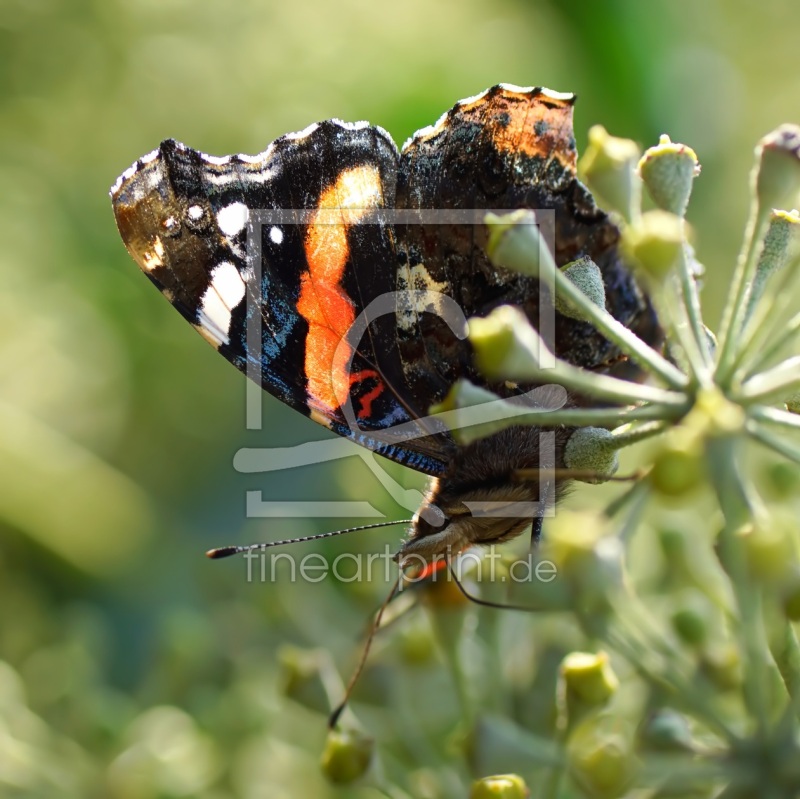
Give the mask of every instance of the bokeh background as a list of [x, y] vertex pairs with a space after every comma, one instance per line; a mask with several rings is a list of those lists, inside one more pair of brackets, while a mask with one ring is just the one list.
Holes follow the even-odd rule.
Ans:
[[[125, 798], [355, 796], [423, 797], [461, 796], [471, 771], [525, 766], [450, 755], [459, 716], [455, 692], [425, 613], [413, 611], [382, 636], [354, 707], [364, 726], [379, 740], [385, 781], [344, 789], [329, 788], [318, 769], [328, 699], [315, 676], [320, 670], [334, 699], [355, 659], [364, 624], [386, 589], [382, 583], [248, 583], [243, 561], [212, 563], [202, 556], [209, 546], [320, 532], [360, 520], [246, 520], [245, 491], [261, 490], [265, 499], [367, 499], [389, 518], [405, 517], [357, 458], [269, 475], [239, 475], [231, 463], [240, 447], [287, 446], [325, 436], [317, 427], [265, 396], [263, 430], [245, 430], [245, 379], [202, 342], [139, 273], [117, 236], [106, 191], [122, 170], [168, 135], [212, 154], [261, 151], [275, 137], [329, 116], [380, 123], [400, 142], [459, 100], [500, 81], [577, 92], [576, 135], [581, 147], [592, 123], [649, 145], [663, 132], [696, 148], [703, 167], [689, 214], [707, 276], [703, 299], [716, 319], [732, 268], [747, 208], [747, 176], [756, 139], [782, 121], [800, 122], [800, 75], [796, 68], [800, 7], [789, 0], [729, 1], [409, 0], [402, 3], [173, 0], [0, 0], [0, 797], [121, 797]], [[481, 690], [500, 718], [509, 708], [531, 728], [552, 711], [546, 667], [571, 647], [569, 627], [543, 624], [532, 637], [525, 619], [492, 619], [472, 607], [453, 620], [474, 635], [474, 660], [486, 671]], [[325, 553], [379, 551], [400, 534], [392, 528], [315, 547]], [[387, 467], [406, 486], [420, 488], [421, 480], [402, 469]], [[574, 506], [594, 501], [589, 486], [569, 499]]]

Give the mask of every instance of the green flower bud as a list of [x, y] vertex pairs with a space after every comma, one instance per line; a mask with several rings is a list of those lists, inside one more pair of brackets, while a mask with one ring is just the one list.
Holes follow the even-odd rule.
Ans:
[[690, 646], [699, 647], [705, 643], [708, 637], [709, 629], [714, 625], [713, 610], [709, 601], [705, 595], [695, 589], [688, 589], [676, 597], [676, 606], [670, 615], [673, 628], [679, 637]]
[[372, 740], [354, 731], [331, 730], [328, 734], [321, 760], [321, 768], [327, 779], [336, 784], [346, 784], [354, 782], [365, 774], [369, 768], [372, 760], [374, 749], [374, 744]]
[[619, 686], [619, 680], [610, 665], [608, 656], [605, 652], [593, 653], [573, 652], [566, 656], [561, 666], [561, 671], [568, 691], [586, 705], [594, 706], [603, 704], [615, 693]]
[[475, 317], [469, 320], [469, 339], [474, 349], [476, 364], [483, 374], [492, 379], [534, 379], [542, 368], [555, 363], [555, 357], [547, 348], [522, 311], [512, 306], [502, 306], [495, 309], [485, 318]]
[[695, 746], [686, 717], [671, 709], [660, 709], [647, 719], [640, 732], [642, 741], [649, 750], [663, 752], [695, 751]]
[[751, 287], [746, 318], [750, 316], [757, 302], [763, 294], [767, 282], [773, 274], [784, 268], [800, 236], [800, 216], [796, 211], [788, 212], [780, 210], [772, 210], [769, 223]]
[[596, 472], [598, 477], [589, 479], [584, 478], [584, 482], [595, 483], [600, 483], [612, 477], [617, 471], [619, 464], [618, 455], [615, 438], [611, 431], [602, 428], [584, 427], [575, 430], [566, 443], [564, 454], [564, 461], [567, 468], [581, 471], [585, 470]]
[[638, 172], [655, 204], [661, 209], [679, 217], [684, 217], [692, 189], [693, 179], [701, 172], [696, 154], [692, 149], [682, 144], [672, 143], [668, 135], [662, 135], [658, 145], [647, 149], [638, 165]]
[[687, 431], [676, 428], [662, 445], [654, 460], [649, 477], [651, 484], [656, 492], [665, 497], [676, 497], [689, 493], [702, 484], [704, 477], [704, 461], [702, 448], [699, 440]]
[[486, 248], [486, 252], [491, 261], [497, 265], [520, 273], [532, 276], [538, 275], [541, 238], [533, 211], [522, 209], [501, 216], [487, 212], [485, 219], [489, 232]]
[[760, 206], [765, 209], [772, 208], [778, 209], [792, 206], [800, 187], [800, 128], [796, 125], [784, 124], [761, 139], [756, 149], [757, 161], [755, 169], [755, 190]]
[[[606, 305], [605, 288], [601, 271], [597, 265], [588, 257], [583, 257], [566, 265], [562, 269], [563, 274], [594, 304], [605, 309]], [[557, 311], [570, 318], [580, 321], [588, 321], [586, 314], [577, 306], [557, 293], [555, 299], [555, 307]]]
[[742, 683], [742, 665], [739, 651], [733, 644], [727, 643], [704, 649], [702, 653], [702, 667], [709, 680], [722, 691], [729, 691], [738, 689]]
[[787, 399], [785, 403], [786, 410], [793, 413], [800, 413], [800, 392], [797, 392]]
[[800, 467], [796, 464], [784, 461], [777, 461], [768, 465], [765, 471], [768, 490], [774, 499], [787, 499], [800, 493]]
[[618, 211], [628, 222], [636, 215], [640, 201], [640, 184], [636, 174], [636, 166], [641, 154], [638, 145], [632, 140], [613, 137], [600, 125], [595, 125], [588, 132], [588, 146], [579, 163], [579, 173], [600, 204], [609, 210]]
[[614, 799], [623, 795], [631, 785], [639, 766], [633, 751], [632, 736], [623, 721], [604, 714], [590, 717], [576, 727], [568, 741], [567, 756], [571, 776], [584, 792], [595, 799]]
[[621, 247], [623, 255], [628, 262], [656, 280], [662, 280], [675, 268], [684, 246], [684, 223], [678, 216], [661, 210], [654, 210], [643, 214], [640, 220], [628, 226], [623, 232]]
[[522, 778], [514, 774], [507, 774], [482, 778], [473, 783], [470, 793], [470, 799], [526, 799], [530, 796], [530, 792]]
[[792, 533], [782, 521], [774, 520], [768, 525], [750, 526], [741, 531], [749, 571], [753, 578], [772, 587], [789, 577], [793, 565], [796, 561], [793, 537]]

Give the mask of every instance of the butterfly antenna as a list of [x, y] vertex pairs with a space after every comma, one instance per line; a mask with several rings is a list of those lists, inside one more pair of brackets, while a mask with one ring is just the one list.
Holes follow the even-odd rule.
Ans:
[[205, 555], [212, 559], [219, 559], [256, 550], [262, 550], [271, 547], [314, 541], [349, 533], [403, 524], [410, 524], [414, 520], [396, 520], [371, 524], [306, 536], [256, 544], [235, 546], [227, 546], [208, 550]]
[[329, 717], [328, 724], [329, 729], [334, 729], [338, 722], [351, 697], [354, 688], [365, 666], [374, 639], [379, 629], [384, 612], [399, 590], [404, 574], [401, 572], [388, 595], [377, 612], [366, 640], [358, 663], [347, 685], [343, 700], [333, 711]]

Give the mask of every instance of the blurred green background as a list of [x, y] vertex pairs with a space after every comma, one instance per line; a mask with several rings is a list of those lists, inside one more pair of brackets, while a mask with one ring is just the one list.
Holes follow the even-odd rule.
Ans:
[[[800, 121], [800, 78], [796, 69], [800, 6], [790, 0], [699, 2], [464, 0], [407, 0], [403, 3], [167, 0], [0, 0], [0, 662], [0, 797], [207, 797], [380, 796], [377, 787], [328, 788], [316, 765], [325, 735], [324, 704], [298, 674], [315, 647], [331, 653], [327, 676], [350, 671], [365, 622], [386, 589], [382, 584], [248, 584], [243, 561], [212, 563], [202, 556], [209, 546], [320, 532], [360, 520], [245, 520], [245, 490], [262, 490], [265, 499], [367, 499], [391, 518], [404, 517], [357, 458], [278, 474], [238, 475], [231, 462], [239, 447], [286, 446], [324, 436], [316, 426], [265, 397], [263, 431], [244, 429], [245, 380], [197, 336], [142, 277], [117, 237], [107, 192], [118, 173], [169, 135], [212, 154], [261, 151], [272, 138], [324, 118], [367, 119], [386, 128], [399, 143], [459, 100], [500, 81], [577, 92], [576, 133], [581, 148], [592, 123], [649, 145], [664, 131], [695, 148], [703, 166], [690, 210], [699, 258], [708, 268], [704, 299], [716, 320], [739, 244], [747, 203], [746, 183], [755, 141], [782, 121]], [[360, 718], [383, 746], [384, 769], [398, 796], [461, 796], [469, 764], [448, 759], [448, 738], [457, 718], [456, 699], [424, 615], [415, 613], [383, 637], [355, 704]], [[534, 723], [549, 711], [549, 695], [534, 689], [571, 643], [569, 629], [541, 627], [534, 640], [520, 619], [491, 620], [471, 609], [472, 627], [502, 624], [507, 647], [485, 691], [498, 712], [516, 695], [515, 712]], [[316, 547], [320, 552], [380, 551], [400, 535], [394, 528]], [[386, 467], [410, 488], [423, 485], [414, 474]], [[595, 489], [584, 487], [569, 502], [592, 503]]]

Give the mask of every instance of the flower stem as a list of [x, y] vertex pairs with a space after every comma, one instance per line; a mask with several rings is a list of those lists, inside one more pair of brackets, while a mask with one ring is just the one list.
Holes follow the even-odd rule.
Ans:
[[746, 233], [729, 294], [721, 327], [719, 348], [717, 361], [716, 380], [723, 388], [727, 387], [734, 367], [738, 341], [748, 308], [747, 300], [756, 266], [758, 253], [766, 228], [770, 210], [763, 207], [754, 192]]

